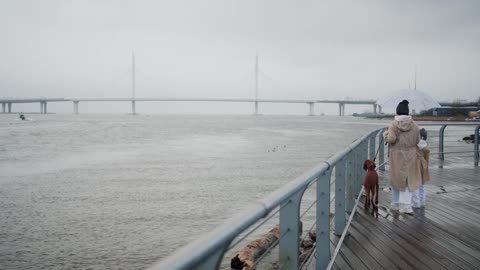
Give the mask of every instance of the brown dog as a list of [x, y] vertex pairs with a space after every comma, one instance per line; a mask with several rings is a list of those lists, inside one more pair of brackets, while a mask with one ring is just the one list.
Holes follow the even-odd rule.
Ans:
[[367, 170], [367, 173], [365, 177], [364, 184], [364, 188], [366, 196], [365, 201], [364, 208], [369, 209], [371, 203], [372, 209], [372, 214], [378, 211], [378, 200], [379, 186], [378, 175], [375, 169], [376, 167], [375, 163], [371, 160], [365, 160], [363, 166], [364, 170]]

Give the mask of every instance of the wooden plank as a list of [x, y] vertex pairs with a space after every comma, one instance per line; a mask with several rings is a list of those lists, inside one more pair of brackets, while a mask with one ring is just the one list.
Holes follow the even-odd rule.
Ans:
[[[437, 213], [440, 216], [448, 220], [451, 223], [460, 226], [463, 224], [477, 224], [479, 223], [477, 219], [476, 214], [471, 212], [465, 211], [461, 208], [454, 208], [455, 203], [447, 203], [437, 198], [430, 198], [433, 203], [425, 207], [425, 211]], [[474, 232], [475, 236], [476, 234], [475, 230]]]
[[343, 245], [348, 247], [355, 253], [357, 257], [361, 259], [363, 262], [368, 268], [368, 269], [377, 270], [384, 269], [375, 259], [370, 253], [366, 251], [364, 247], [357, 241], [353, 234], [350, 234], [349, 236], [345, 238]]
[[[417, 231], [421, 228], [412, 227], [408, 227], [404, 230], [397, 224], [401, 224], [402, 221], [396, 220], [393, 222], [389, 222], [389, 224], [391, 231], [390, 237], [399, 243], [402, 243], [408, 250], [412, 252], [412, 255], [417, 257], [421, 261], [425, 262], [430, 268], [435, 269], [439, 269], [437, 265], [442, 265], [446, 269], [454, 269], [459, 268], [454, 264], [446, 260], [442, 254], [436, 250], [430, 245], [425, 245], [425, 236], [422, 240]], [[383, 219], [378, 219], [379, 223], [386, 221]]]
[[475, 215], [476, 217], [480, 217], [480, 209], [478, 203], [480, 200], [477, 200], [470, 197], [470, 193], [466, 192], [459, 193], [448, 193], [427, 195], [427, 200], [432, 199], [436, 200], [438, 202], [443, 203], [447, 203], [451, 207], [459, 208], [460, 212], [462, 213], [464, 212], [469, 214], [467, 215]]
[[453, 253], [452, 259], [459, 258], [473, 266], [480, 265], [480, 252], [478, 249], [474, 249], [464, 244], [452, 235], [433, 225], [427, 220], [423, 221], [418, 218], [414, 218], [416, 219], [408, 220], [406, 219], [398, 223], [403, 223], [407, 226], [420, 226], [424, 228], [423, 230], [419, 230], [418, 233], [422, 234], [430, 239], [430, 241], [442, 247], [442, 254], [448, 254]]
[[443, 195], [447, 195], [464, 194], [464, 192], [473, 192], [467, 197], [463, 198], [459, 200], [462, 201], [465, 199], [469, 199], [478, 200], [480, 199], [480, 195], [478, 194], [477, 194], [480, 190], [479, 188], [469, 185], [464, 185], [458, 184], [460, 185], [453, 185], [443, 186], [444, 189], [444, 193], [441, 193], [443, 190], [439, 190], [433, 194], [441, 196]]
[[437, 185], [462, 184], [467, 185], [473, 185], [478, 186], [478, 180], [480, 176], [480, 173], [475, 172], [475, 171], [470, 169], [466, 170], [466, 169], [461, 170], [445, 169], [437, 169], [435, 170], [429, 170], [434, 172], [429, 183]]
[[456, 201], [443, 197], [441, 198], [432, 196], [428, 199], [434, 203], [428, 204], [426, 210], [433, 208], [445, 212], [453, 218], [463, 221], [463, 223], [480, 224], [480, 217], [479, 213], [474, 213], [476, 212], [471, 211], [462, 205], [459, 208], [460, 203]]
[[[455, 226], [453, 226], [449, 223], [447, 222], [439, 216], [435, 215], [435, 211], [428, 211], [428, 202], [427, 203], [427, 210], [424, 214], [426, 219], [428, 219], [436, 225], [443, 228], [444, 232], [447, 232], [471, 244], [475, 244], [476, 243], [472, 243], [472, 239], [476, 239], [477, 237], [473, 238], [469, 235], [460, 234], [462, 230]], [[388, 205], [389, 205], [390, 198], [389, 197], [385, 198], [385, 196], [382, 196], [381, 198], [380, 196], [381, 204]], [[397, 218], [401, 219], [403, 215], [398, 215], [398, 211], [397, 214], [392, 214], [397, 216]], [[427, 201], [428, 201], [428, 197], [427, 196]]]
[[[427, 250], [431, 249], [434, 254], [431, 254], [433, 258], [443, 265], [444, 265], [449, 269], [457, 268], [466, 269], [474, 267], [477, 262], [470, 257], [466, 256], [462, 256], [462, 253], [456, 253], [451, 250], [452, 245], [449, 241], [441, 242], [444, 238], [449, 237], [442, 234], [438, 235], [430, 234], [429, 231], [430, 229], [426, 227], [427, 223], [412, 223], [411, 221], [415, 219], [406, 219], [393, 223], [409, 235], [407, 236], [414, 238], [418, 241], [420, 246]], [[445, 259], [451, 262], [445, 261]]]
[[[343, 256], [343, 254], [339, 254], [336, 259], [335, 262], [336, 267], [338, 267], [338, 269], [342, 269], [348, 270], [353, 269], [351, 270], [355, 269], [349, 265], [345, 260]], [[331, 240], [331, 253], [332, 255], [335, 249], [335, 246]], [[312, 268], [315, 269], [315, 268], [316, 267]]]
[[[441, 218], [438, 217], [428, 213], [428, 212], [429, 211], [425, 212], [425, 217], [428, 219], [437, 226], [441, 228], [446, 232], [460, 239], [466, 243], [472, 244], [472, 238], [461, 233], [458, 229], [453, 227], [449, 224], [444, 222]], [[472, 245], [474, 246], [476, 246], [477, 245]]]
[[[439, 264], [435, 262], [430, 258], [422, 255], [415, 246], [406, 241], [397, 235], [395, 230], [392, 230], [391, 226], [391, 222], [387, 221], [382, 218], [378, 218], [378, 220], [372, 220], [372, 217], [367, 214], [361, 214], [355, 218], [363, 224], [369, 224], [375, 228], [375, 231], [380, 231], [388, 237], [389, 245], [395, 244], [401, 247], [402, 251], [397, 250], [408, 263], [412, 263], [412, 265], [415, 269], [417, 267], [427, 269], [446, 269]], [[359, 213], [364, 211], [362, 209]], [[415, 256], [419, 254], [419, 257]]]
[[[348, 264], [340, 254], [339, 254], [336, 259], [334, 264], [333, 265], [333, 269], [349, 270], [353, 270], [353, 268], [348, 265]], [[308, 265], [301, 265], [301, 268], [299, 269], [308, 270], [315, 270], [316, 268], [316, 259], [314, 256]], [[333, 254], [335, 247], [332, 241], [330, 241], [330, 246], [331, 254]]]
[[[368, 269], [368, 268], [361, 259], [357, 257], [353, 251], [349, 247], [345, 245], [345, 240], [344, 243], [341, 247], [340, 251], [341, 255], [347, 263], [355, 269], [363, 269], [361, 270]], [[335, 246], [339, 243], [338, 242], [339, 238], [332, 233], [331, 236], [332, 241]]]
[[349, 236], [357, 240], [361, 247], [359, 247], [370, 254], [378, 263], [383, 269], [392, 269], [399, 268], [387, 257], [392, 257], [395, 255], [392, 251], [388, 255], [385, 250], [379, 250], [377, 245], [373, 244], [373, 236], [367, 233], [365, 234], [360, 233], [355, 225], [362, 226], [357, 223], [352, 225], [349, 231], [351, 235]]
[[425, 216], [430, 219], [434, 219], [445, 224], [444, 226], [448, 227], [448, 230], [457, 233], [462, 233], [466, 237], [468, 237], [475, 240], [478, 234], [478, 230], [475, 230], [461, 223], [462, 221], [451, 217], [449, 214], [441, 210], [432, 207], [425, 210]]
[[412, 261], [407, 259], [409, 256], [401, 246], [391, 240], [387, 235], [371, 226], [363, 222], [359, 222], [355, 221], [353, 224], [355, 230], [357, 230], [364, 235], [369, 235], [369, 241], [375, 246], [382, 251], [384, 256], [390, 261], [398, 267], [394, 268], [405, 269], [415, 269]]

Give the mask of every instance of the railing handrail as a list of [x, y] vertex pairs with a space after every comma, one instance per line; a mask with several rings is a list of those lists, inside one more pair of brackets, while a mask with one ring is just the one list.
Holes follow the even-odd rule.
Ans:
[[458, 121], [453, 122], [447, 121], [440, 121], [436, 122], [430, 121], [425, 122], [421, 121], [414, 121], [416, 122], [418, 126], [444, 126], [442, 125], [451, 126], [475, 126], [480, 125], [480, 122], [472, 121], [473, 122], [463, 121]]
[[296, 178], [292, 181], [278, 189], [265, 198], [256, 202], [256, 204], [242, 211], [238, 214], [228, 219], [221, 225], [209, 233], [207, 233], [190, 244], [181, 248], [172, 255], [152, 265], [149, 269], [192, 269], [201, 260], [215, 251], [222, 248], [243, 231], [268, 214], [272, 210], [277, 207], [288, 198], [317, 179], [323, 173], [335, 165], [339, 160], [343, 158], [362, 142], [373, 134], [385, 128], [378, 128], [366, 134], [354, 141], [347, 147], [307, 172]]

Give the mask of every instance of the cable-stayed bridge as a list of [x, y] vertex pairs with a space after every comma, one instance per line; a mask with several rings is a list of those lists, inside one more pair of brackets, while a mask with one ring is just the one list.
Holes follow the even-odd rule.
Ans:
[[[260, 82], [261, 81], [261, 90], [271, 96], [279, 92], [288, 92], [299, 87], [289, 87], [282, 83], [277, 82], [260, 69], [258, 62], [258, 57], [255, 58], [254, 75], [249, 72], [239, 82], [231, 83], [228, 87], [232, 84], [236, 85], [243, 89], [248, 89], [249, 87], [243, 84], [247, 83], [253, 87], [253, 98], [200, 98], [188, 97], [184, 98], [172, 97], [166, 97], [162, 98], [154, 97], [136, 97], [136, 75], [143, 73], [135, 66], [135, 57], [132, 53], [132, 58], [131, 67], [128, 72], [123, 72], [121, 77], [131, 81], [131, 88], [127, 89], [122, 89], [129, 83], [123, 82], [114, 89], [120, 89], [127, 95], [126, 91], [131, 91], [131, 97], [121, 98], [116, 97], [108, 98], [48, 98], [44, 97], [36, 98], [0, 98], [3, 113], [12, 113], [13, 104], [22, 103], [40, 103], [40, 113], [47, 114], [47, 104], [51, 102], [73, 102], [73, 114], [79, 114], [79, 104], [87, 102], [131, 102], [131, 113], [136, 115], [136, 108], [137, 102], [219, 102], [242, 103], [253, 103], [253, 114], [258, 115], [260, 103], [302, 103], [308, 105], [308, 115], [315, 115], [315, 104], [322, 103], [338, 104], [338, 116], [345, 116], [345, 105], [350, 104], [373, 105], [373, 113], [382, 113], [382, 108], [372, 99], [353, 99], [349, 98], [339, 99], [283, 99], [259, 98]], [[451, 103], [439, 103], [443, 106], [451, 106]], [[126, 73], [130, 73], [127, 79], [125, 76]], [[115, 82], [118, 82], [120, 78], [116, 78]], [[146, 80], [151, 82], [151, 78]], [[254, 78], [250, 82], [249, 78]], [[465, 106], [470, 104], [461, 104]], [[473, 106], [477, 106], [476, 102]]]
[[[173, 98], [166, 97], [162, 98], [150, 97], [146, 97], [140, 98], [136, 96], [136, 76], [141, 75], [143, 72], [136, 67], [135, 56], [133, 53], [132, 58], [129, 78], [124, 77], [125, 72], [122, 73], [122, 77], [115, 80], [117, 83], [121, 78], [131, 80], [131, 89], [125, 89], [121, 86], [115, 87], [119, 89], [131, 91], [131, 97], [125, 98], [47, 98], [0, 98], [3, 113], [12, 113], [12, 105], [18, 103], [40, 103], [40, 113], [47, 114], [47, 104], [51, 102], [73, 102], [73, 113], [79, 114], [79, 104], [86, 102], [131, 102], [131, 113], [136, 115], [136, 106], [138, 102], [219, 102], [242, 103], [253, 103], [253, 114], [257, 115], [259, 111], [259, 103], [303, 103], [308, 105], [308, 115], [315, 115], [314, 107], [318, 103], [334, 103], [338, 104], [340, 117], [345, 115], [345, 104], [357, 104], [372, 105], [375, 113], [378, 111], [374, 100], [331, 99], [281, 99], [259, 98], [260, 83], [261, 82], [261, 91], [274, 93], [290, 91], [295, 87], [286, 87], [285, 84], [277, 82], [260, 69], [258, 62], [258, 57], [255, 58], [254, 72], [245, 74], [247, 76], [242, 76], [241, 82], [232, 83], [246, 89], [251, 88], [244, 84], [253, 85], [253, 98]], [[128, 82], [123, 82], [122, 85], [126, 86]], [[382, 107], [378, 107], [380, 113]], [[253, 78], [252, 82], [248, 78]], [[151, 79], [146, 80], [151, 81]]]
[[40, 103], [40, 113], [47, 114], [47, 104], [50, 102], [73, 102], [73, 113], [79, 114], [79, 106], [80, 102], [130, 102], [132, 106], [131, 114], [136, 114], [136, 103], [139, 102], [219, 102], [242, 103], [252, 103], [254, 108], [254, 114], [258, 114], [259, 103], [302, 103], [308, 105], [308, 111], [309, 115], [315, 115], [314, 106], [318, 103], [323, 103], [338, 104], [339, 108], [339, 116], [345, 116], [345, 104], [351, 104], [372, 105], [374, 113], [377, 113], [377, 106], [379, 111], [381, 114], [381, 107], [376, 105], [374, 100], [333, 99], [321, 99], [317, 100], [311, 99], [253, 99], [241, 99], [227, 98], [223, 99], [219, 98], [4, 98], [0, 98], [3, 113], [12, 113], [13, 104], [22, 103]]

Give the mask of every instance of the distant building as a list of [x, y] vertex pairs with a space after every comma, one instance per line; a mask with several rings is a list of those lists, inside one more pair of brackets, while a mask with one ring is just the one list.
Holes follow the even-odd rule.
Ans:
[[459, 107], [441, 106], [443, 107], [429, 109], [429, 110], [420, 112], [420, 115], [427, 116], [434, 116], [451, 117], [458, 116], [467, 117], [469, 116], [469, 112], [478, 110], [478, 107]]

